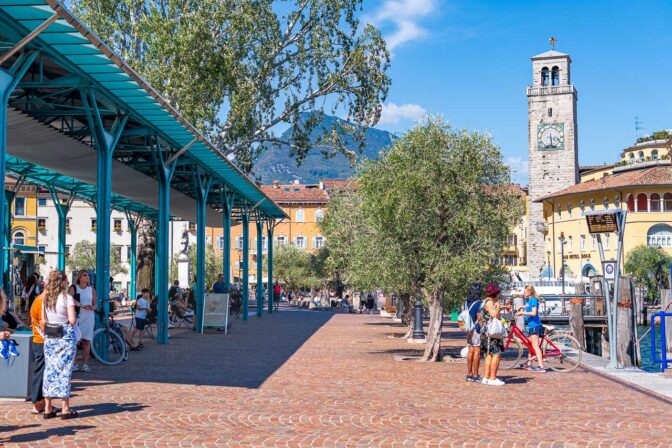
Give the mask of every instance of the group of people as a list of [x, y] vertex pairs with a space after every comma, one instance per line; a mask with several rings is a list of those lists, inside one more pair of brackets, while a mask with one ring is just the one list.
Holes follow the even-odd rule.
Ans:
[[[512, 312], [511, 298], [501, 303], [501, 290], [499, 286], [492, 284], [488, 284], [485, 289], [485, 299], [482, 299], [482, 288], [480, 284], [472, 284], [467, 298], [466, 307], [473, 326], [467, 333], [467, 343], [468, 347], [467, 362], [468, 369], [466, 381], [471, 382], [479, 382], [486, 385], [495, 386], [502, 386], [506, 383], [497, 376], [501, 356], [504, 351], [504, 340], [499, 337], [492, 337], [488, 332], [489, 324], [492, 319], [500, 320], [503, 312]], [[539, 297], [532, 286], [527, 286], [521, 296], [527, 303], [522, 307], [518, 307], [514, 313], [514, 317], [524, 317], [527, 324], [528, 335], [535, 354], [529, 353], [527, 362], [523, 363], [520, 367], [536, 373], [546, 373], [539, 343], [543, 329], [539, 315]], [[479, 373], [481, 352], [485, 352], [485, 370], [482, 378]], [[537, 367], [532, 364], [537, 361]]]

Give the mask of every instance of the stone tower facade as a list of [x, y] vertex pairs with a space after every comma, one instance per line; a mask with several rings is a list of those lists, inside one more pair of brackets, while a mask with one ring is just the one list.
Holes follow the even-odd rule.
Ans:
[[534, 202], [535, 199], [578, 183], [578, 155], [576, 110], [577, 94], [570, 77], [571, 58], [566, 54], [555, 51], [548, 51], [532, 58], [533, 80], [532, 85], [527, 88], [528, 106], [529, 212], [529, 223], [527, 239], [527, 253], [530, 279], [539, 278], [541, 272], [546, 264], [547, 252], [558, 250], [545, 224], [543, 204]]

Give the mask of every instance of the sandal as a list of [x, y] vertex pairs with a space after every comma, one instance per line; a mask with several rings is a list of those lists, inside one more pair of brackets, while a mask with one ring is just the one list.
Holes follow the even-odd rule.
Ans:
[[67, 414], [62, 414], [61, 417], [64, 420], [73, 419], [78, 417], [79, 416], [78, 412], [74, 410], [70, 410]]
[[[44, 413], [44, 409], [40, 411], [31, 410], [31, 414], [36, 415], [43, 415]], [[52, 412], [54, 412], [58, 415], [61, 411], [61, 409], [56, 407], [52, 407]]]
[[55, 409], [52, 409], [52, 411], [48, 413], [44, 412], [43, 417], [45, 419], [52, 419], [56, 417], [57, 417], [57, 413]]

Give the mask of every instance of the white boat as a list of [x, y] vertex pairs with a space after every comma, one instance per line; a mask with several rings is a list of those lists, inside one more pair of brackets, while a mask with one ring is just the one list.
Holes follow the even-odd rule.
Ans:
[[533, 280], [525, 282], [521, 281], [517, 281], [511, 282], [506, 292], [505, 296], [522, 295], [526, 286], [533, 286], [537, 294], [541, 296], [542, 300], [540, 307], [540, 315], [545, 316], [559, 316], [564, 315], [568, 312], [569, 300], [572, 295], [576, 294], [576, 281], [567, 278], [564, 283], [564, 297], [563, 294], [563, 283], [559, 280], [552, 279], [550, 280]]

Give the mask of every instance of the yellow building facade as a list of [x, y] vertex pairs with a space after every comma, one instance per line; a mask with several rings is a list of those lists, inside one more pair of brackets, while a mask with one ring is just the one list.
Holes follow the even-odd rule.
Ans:
[[[584, 212], [614, 208], [628, 210], [623, 245], [624, 261], [632, 249], [641, 245], [659, 246], [672, 254], [672, 164], [670, 151], [672, 147], [672, 138], [644, 141], [626, 149], [621, 153], [619, 161], [613, 164], [582, 171], [577, 184], [537, 199], [543, 205], [545, 225], [546, 265], [541, 273], [530, 273], [533, 277], [549, 275], [555, 278], [561, 273], [563, 255], [567, 278], [587, 277], [602, 271], [597, 241], [588, 231]], [[602, 239], [606, 259], [616, 259], [617, 238], [615, 234], [603, 234]], [[563, 251], [560, 246], [563, 237], [565, 242]]]
[[[279, 223], [275, 228], [273, 236], [275, 246], [292, 244], [308, 252], [315, 252], [326, 244], [326, 238], [320, 233], [319, 224], [325, 215], [330, 191], [347, 181], [323, 181], [318, 184], [310, 185], [295, 183], [285, 185], [277, 184], [261, 186], [262, 191], [281, 207], [290, 218]], [[243, 243], [242, 224], [237, 223], [231, 227], [231, 277], [234, 282], [238, 282], [241, 276], [242, 270]], [[250, 280], [256, 282], [257, 232], [256, 224], [252, 221], [249, 228]], [[206, 228], [206, 235], [216, 254], [221, 255], [224, 247], [222, 228]], [[267, 252], [268, 245], [265, 228], [262, 236], [263, 246], [263, 254]], [[262, 269], [267, 270], [265, 264]]]

